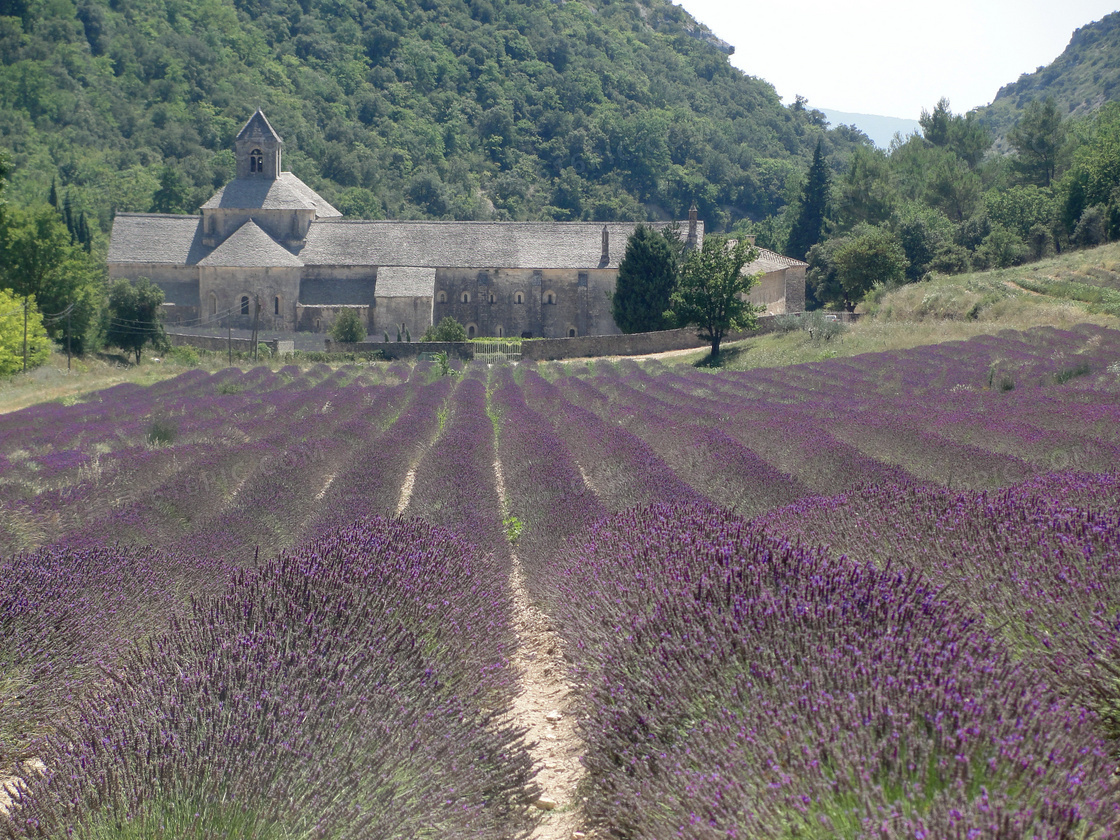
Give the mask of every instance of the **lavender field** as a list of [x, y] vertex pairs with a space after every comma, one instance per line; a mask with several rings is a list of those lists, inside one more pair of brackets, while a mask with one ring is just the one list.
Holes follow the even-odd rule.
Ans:
[[522, 692], [515, 588], [521, 587], [558, 637], [575, 697], [582, 775], [577, 796], [559, 807], [585, 836], [654, 838], [1110, 838], [1120, 833], [1120, 330], [1086, 327], [1015, 332], [910, 350], [743, 373], [708, 372], [650, 362], [467, 368], [445, 377], [433, 365], [192, 372], [150, 387], [119, 385], [73, 405], [43, 404], [0, 417], [0, 769], [15, 800], [0, 818], [0, 837], [281, 838], [549, 837], [538, 745], [511, 711]]

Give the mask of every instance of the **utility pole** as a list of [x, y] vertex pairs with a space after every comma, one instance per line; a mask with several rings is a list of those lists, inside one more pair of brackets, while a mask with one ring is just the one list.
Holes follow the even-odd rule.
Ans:
[[228, 364], [232, 368], [232, 319], [227, 320], [227, 342], [229, 358]]
[[258, 332], [260, 308], [260, 296], [259, 293], [255, 295], [255, 306], [252, 333], [252, 353], [253, 361], [256, 362], [258, 357], [257, 345], [258, 339]]
[[29, 298], [25, 295], [24, 308], [24, 319], [23, 342], [23, 373], [27, 373], [28, 357], [28, 318]]
[[68, 374], [71, 370], [71, 313], [73, 308], [73, 304], [67, 309], [67, 326], [66, 330], [67, 336], [67, 347], [68, 369]]

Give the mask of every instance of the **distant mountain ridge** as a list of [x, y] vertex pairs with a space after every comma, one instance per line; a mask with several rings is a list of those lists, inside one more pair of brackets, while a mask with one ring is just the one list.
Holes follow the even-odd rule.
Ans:
[[1095, 110], [1105, 103], [1120, 99], [1120, 10], [1077, 29], [1063, 53], [1052, 62], [1001, 87], [991, 105], [975, 110], [981, 121], [995, 136], [997, 148], [1005, 149], [1004, 135], [1017, 122], [1019, 113], [1033, 100], [1053, 97], [1062, 113], [1068, 116], [1079, 116]]
[[820, 108], [831, 126], [853, 125], [869, 137], [880, 149], [887, 149], [896, 133], [904, 138], [913, 133], [921, 131], [919, 120], [838, 111], [826, 108]]

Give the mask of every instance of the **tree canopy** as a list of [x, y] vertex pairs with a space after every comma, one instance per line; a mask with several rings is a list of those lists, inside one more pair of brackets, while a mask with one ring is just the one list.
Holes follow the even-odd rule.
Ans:
[[330, 326], [329, 333], [334, 340], [341, 343], [356, 343], [364, 340], [366, 336], [366, 329], [358, 312], [352, 308], [343, 308]]
[[161, 307], [164, 297], [162, 290], [145, 277], [134, 282], [124, 279], [117, 280], [109, 289], [105, 337], [107, 343], [135, 354], [136, 364], [140, 364], [144, 347], [149, 346], [160, 350], [168, 344], [163, 328]]
[[421, 338], [422, 342], [448, 342], [467, 341], [466, 328], [452, 316], [445, 316], [439, 323], [429, 326]]
[[[25, 300], [10, 292], [0, 288], [0, 376], [8, 376], [24, 369]], [[27, 302], [27, 368], [35, 367], [44, 363], [50, 356], [51, 345], [33, 298]]]
[[750, 288], [757, 282], [758, 276], [745, 274], [743, 268], [758, 257], [758, 249], [745, 240], [730, 242], [722, 237], [706, 235], [700, 249], [690, 252], [683, 266], [680, 280], [671, 298], [672, 313], [678, 325], [698, 327], [698, 337], [711, 343], [711, 357], [718, 357], [722, 340], [728, 332], [757, 328], [757, 311], [747, 298]]
[[786, 242], [785, 253], [800, 259], [804, 259], [810, 248], [819, 242], [824, 234], [830, 196], [831, 176], [823, 154], [822, 142], [818, 141], [802, 192], [796, 216]]
[[667, 312], [670, 308], [670, 298], [677, 281], [677, 264], [673, 250], [666, 236], [646, 225], [638, 225], [628, 239], [624, 255], [619, 266], [616, 288], [612, 300], [612, 314], [617, 325], [625, 333], [647, 332], [665, 329], [668, 325]]

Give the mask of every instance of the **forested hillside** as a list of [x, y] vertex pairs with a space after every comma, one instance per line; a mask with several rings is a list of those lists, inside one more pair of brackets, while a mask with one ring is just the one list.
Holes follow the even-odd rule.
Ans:
[[45, 200], [56, 177], [60, 194], [107, 232], [114, 210], [192, 212], [234, 173], [231, 140], [258, 105], [285, 139], [285, 164], [346, 214], [365, 218], [632, 219], [682, 216], [694, 200], [711, 227], [777, 212], [795, 193], [820, 136], [838, 168], [864, 136], [847, 128], [826, 132], [822, 115], [799, 103], [785, 109], [770, 84], [730, 67], [726, 46], [677, 6], [663, 0], [602, 0], [596, 4], [539, 0], [300, 0], [0, 0], [0, 148], [8, 149], [14, 165], [8, 197], [18, 205]]
[[1063, 116], [1083, 116], [1095, 110], [1105, 103], [1120, 99], [1120, 11], [1075, 30], [1067, 48], [1053, 62], [1002, 87], [991, 105], [978, 111], [979, 120], [992, 132], [998, 148], [1006, 148], [1005, 136], [1032, 100], [1052, 97]]

